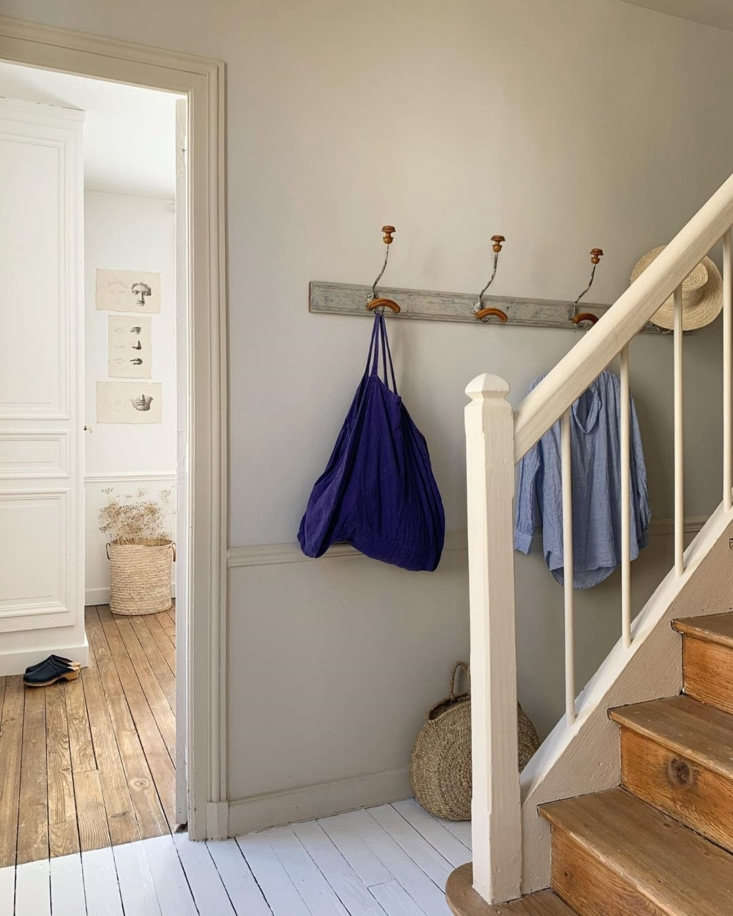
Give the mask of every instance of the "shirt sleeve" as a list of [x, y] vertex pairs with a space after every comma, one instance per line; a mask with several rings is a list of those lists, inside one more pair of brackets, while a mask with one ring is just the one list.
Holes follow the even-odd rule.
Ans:
[[541, 514], [538, 497], [538, 482], [541, 464], [540, 451], [540, 444], [536, 443], [522, 458], [519, 468], [519, 476], [516, 494], [514, 543], [515, 549], [527, 555], [531, 548], [534, 533], [541, 524]]

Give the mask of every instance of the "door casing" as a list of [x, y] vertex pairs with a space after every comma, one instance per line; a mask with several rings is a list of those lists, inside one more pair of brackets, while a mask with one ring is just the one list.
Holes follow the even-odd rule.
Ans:
[[188, 393], [192, 421], [188, 432], [190, 532], [187, 584], [188, 588], [186, 680], [188, 697], [185, 726], [188, 779], [188, 828], [191, 839], [220, 838], [228, 833], [226, 659], [227, 608], [228, 456], [225, 146], [225, 68], [223, 62], [0, 16], [0, 58], [11, 62], [178, 93], [186, 96], [188, 116], [188, 205], [189, 254], [188, 273]]

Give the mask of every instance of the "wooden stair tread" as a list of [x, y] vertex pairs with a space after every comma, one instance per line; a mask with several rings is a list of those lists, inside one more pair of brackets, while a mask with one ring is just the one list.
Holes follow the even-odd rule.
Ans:
[[655, 700], [609, 710], [609, 717], [617, 723], [651, 739], [686, 758], [733, 780], [733, 716], [705, 703], [700, 702], [685, 695]]
[[473, 876], [471, 862], [454, 870], [450, 876], [446, 885], [446, 897], [452, 912], [457, 916], [575, 916], [575, 912], [550, 890], [545, 890], [507, 903], [493, 905], [487, 904], [472, 888]]
[[733, 613], [728, 612], [702, 616], [676, 619], [672, 623], [672, 627], [678, 632], [691, 637], [717, 643], [733, 648]]
[[566, 832], [582, 847], [612, 871], [620, 874], [641, 895], [670, 916], [718, 916], [730, 912], [733, 892], [733, 856], [697, 834], [621, 789], [613, 789], [605, 792], [554, 802], [541, 806], [541, 814], [557, 829]]

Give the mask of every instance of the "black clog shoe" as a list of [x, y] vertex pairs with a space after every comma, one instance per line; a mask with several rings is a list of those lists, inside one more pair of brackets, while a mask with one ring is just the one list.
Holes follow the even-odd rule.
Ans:
[[37, 670], [49, 662], [53, 661], [61, 665], [64, 665], [70, 668], [81, 668], [80, 663], [72, 660], [68, 658], [52, 654], [41, 662], [28, 666], [25, 670], [26, 675], [29, 673]]
[[70, 681], [79, 677], [79, 669], [60, 663], [50, 657], [33, 671], [26, 671], [23, 681], [25, 686], [34, 687], [43, 687], [48, 686], [62, 680]]

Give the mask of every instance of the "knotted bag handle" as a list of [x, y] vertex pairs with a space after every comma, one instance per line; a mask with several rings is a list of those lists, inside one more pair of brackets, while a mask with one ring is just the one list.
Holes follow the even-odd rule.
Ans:
[[[464, 672], [468, 689], [467, 693], [470, 692], [470, 671], [469, 666], [466, 662], [460, 661], [455, 664], [451, 678], [449, 699], [452, 703], [456, 698], [456, 680], [457, 676], [461, 670]], [[463, 696], [467, 694], [462, 694], [458, 696]]]

